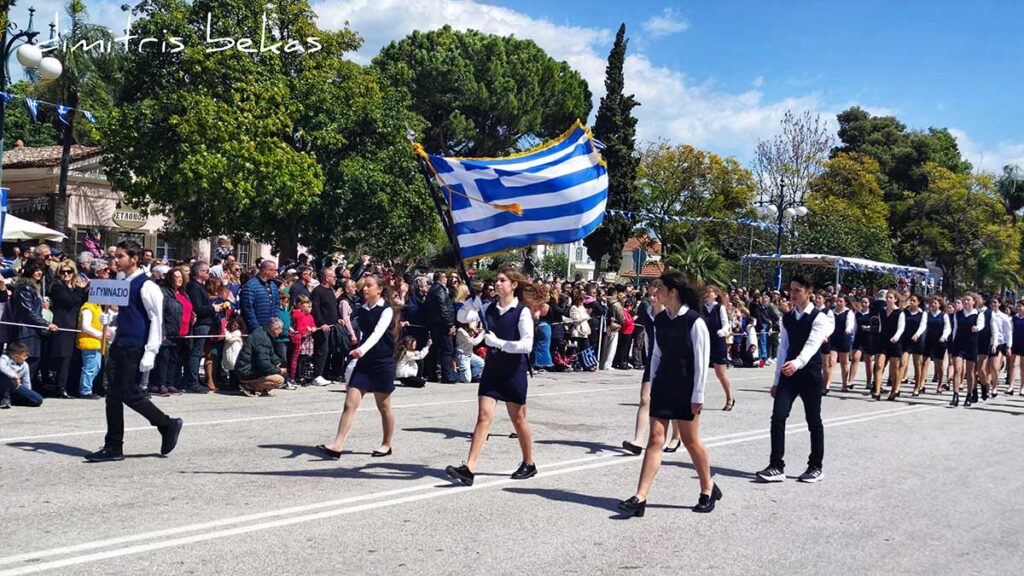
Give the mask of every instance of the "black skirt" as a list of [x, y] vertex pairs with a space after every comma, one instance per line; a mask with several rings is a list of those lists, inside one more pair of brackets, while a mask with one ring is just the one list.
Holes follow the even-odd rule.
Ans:
[[355, 363], [347, 386], [359, 389], [365, 392], [369, 392], [391, 394], [395, 389], [396, 364], [392, 357], [387, 356], [375, 359], [360, 358]]

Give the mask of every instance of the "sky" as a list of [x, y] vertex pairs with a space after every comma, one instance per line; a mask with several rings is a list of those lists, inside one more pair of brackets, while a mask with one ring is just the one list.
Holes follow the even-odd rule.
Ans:
[[[911, 128], [948, 127], [957, 138], [964, 156], [981, 169], [996, 171], [1009, 162], [1024, 166], [1024, 33], [1024, 2], [913, 0], [902, 2], [863, 0], [856, 2], [813, 1], [501, 0], [310, 0], [322, 28], [335, 29], [349, 25], [365, 39], [362, 48], [350, 57], [367, 64], [382, 46], [413, 31], [450, 26], [531, 39], [555, 59], [566, 61], [587, 80], [594, 95], [594, 110], [604, 92], [604, 68], [618, 25], [625, 22], [629, 44], [626, 66], [626, 89], [642, 103], [636, 111], [639, 140], [689, 144], [748, 162], [759, 139], [771, 138], [786, 110], [819, 113], [835, 127], [835, 113], [855, 104], [877, 115], [894, 115]], [[120, 33], [126, 19], [119, 6], [131, 0], [86, 0], [91, 19]], [[36, 27], [43, 30], [61, 3], [57, 0], [20, 0], [11, 15], [21, 25], [31, 3], [38, 9]]]

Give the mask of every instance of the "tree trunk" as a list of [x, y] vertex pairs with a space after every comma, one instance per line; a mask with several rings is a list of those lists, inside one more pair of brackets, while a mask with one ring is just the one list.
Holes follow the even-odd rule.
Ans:
[[72, 243], [75, 236], [68, 231], [68, 200], [67, 189], [68, 175], [71, 156], [71, 149], [74, 142], [73, 126], [75, 112], [68, 112], [69, 125], [64, 126], [62, 141], [62, 154], [61, 158], [58, 188], [53, 208], [53, 218], [52, 227], [56, 230], [66, 234]]
[[279, 260], [279, 264], [286, 260], [296, 260], [298, 255], [298, 232], [295, 226], [286, 226], [278, 230], [276, 235], [275, 246]]

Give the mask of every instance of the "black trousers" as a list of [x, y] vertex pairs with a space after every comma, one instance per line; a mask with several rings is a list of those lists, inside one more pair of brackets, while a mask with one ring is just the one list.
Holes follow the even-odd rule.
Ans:
[[805, 368], [797, 371], [792, 377], [781, 376], [776, 392], [771, 420], [771, 448], [770, 465], [781, 469], [785, 467], [784, 457], [785, 449], [786, 422], [793, 404], [798, 396], [803, 402], [806, 420], [811, 438], [811, 451], [808, 463], [810, 467], [822, 468], [824, 452], [824, 436], [821, 415], [822, 390], [823, 386], [820, 370], [815, 374], [810, 374], [811, 370]]
[[421, 376], [429, 381], [439, 380], [438, 369], [440, 365], [440, 379], [446, 381], [453, 380], [454, 345], [449, 331], [450, 327], [443, 325], [432, 325], [428, 327], [430, 340], [432, 340], [432, 345], [424, 360]]
[[174, 342], [165, 341], [161, 346], [160, 350], [155, 360], [154, 367], [150, 373], [149, 387], [155, 389], [162, 387], [173, 388], [179, 388], [181, 375], [180, 364], [178, 356], [178, 347]]
[[151, 402], [147, 393], [142, 389], [140, 381], [140, 363], [144, 352], [143, 348], [115, 346], [110, 349], [106, 368], [109, 374], [110, 385], [105, 399], [106, 409], [107, 433], [105, 439], [105, 446], [113, 448], [123, 447], [124, 424], [123, 405], [126, 405], [148, 420], [151, 425], [159, 428], [167, 426], [171, 419]]
[[330, 355], [330, 333], [322, 331], [318, 329], [313, 335], [314, 345], [313, 366], [314, 364], [314, 378], [318, 376], [325, 376], [324, 372]]

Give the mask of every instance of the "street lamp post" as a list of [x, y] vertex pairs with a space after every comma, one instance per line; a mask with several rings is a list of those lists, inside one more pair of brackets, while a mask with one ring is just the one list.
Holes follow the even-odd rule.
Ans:
[[[8, 64], [11, 54], [15, 52], [17, 60], [24, 68], [37, 71], [40, 77], [46, 80], [53, 80], [60, 77], [63, 71], [60, 61], [52, 57], [44, 57], [40, 48], [33, 43], [38, 35], [38, 31], [33, 30], [34, 8], [29, 8], [29, 23], [26, 30], [20, 30], [15, 22], [9, 22], [0, 39], [0, 48], [2, 48], [2, 65], [0, 65], [0, 91], [6, 92], [10, 75], [8, 69]], [[0, 98], [0, 159], [4, 150], [6, 106], [6, 99]], [[0, 160], [0, 181], [2, 181], [2, 160]], [[15, 45], [21, 42], [15, 51]]]
[[[797, 198], [787, 199], [782, 184], [776, 201], [763, 199], [755, 203], [761, 215], [768, 218], [775, 218], [777, 227], [775, 256], [781, 256], [782, 238], [784, 225], [787, 218], [791, 221], [795, 218], [805, 216], [809, 211]], [[776, 290], [781, 289], [782, 279], [782, 263], [778, 261], [776, 272]]]

